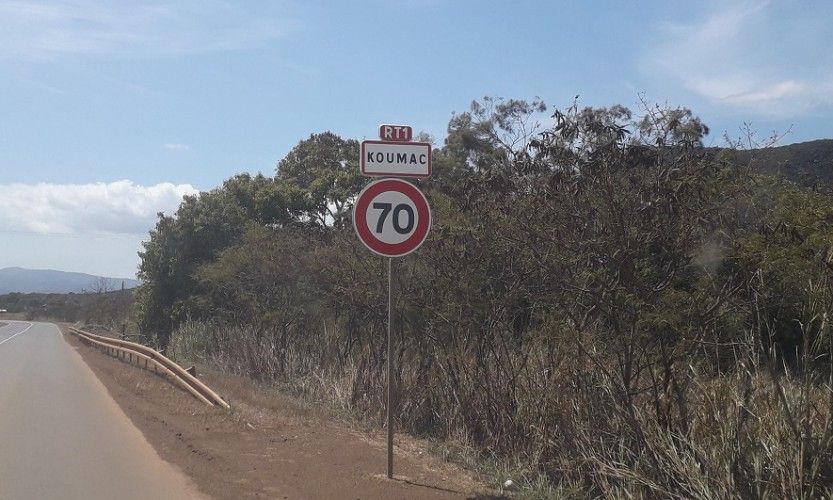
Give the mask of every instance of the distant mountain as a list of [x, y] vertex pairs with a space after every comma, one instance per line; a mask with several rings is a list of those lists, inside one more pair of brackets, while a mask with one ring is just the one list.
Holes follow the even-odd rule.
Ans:
[[738, 152], [738, 160], [748, 163], [756, 170], [762, 173], [779, 176], [801, 185], [812, 188], [828, 188], [833, 187], [833, 139], [824, 139], [770, 148]]
[[33, 270], [14, 267], [7, 268], [0, 269], [0, 295], [14, 292], [27, 293], [74, 293], [108, 291], [121, 289], [123, 283], [125, 288], [132, 288], [140, 285], [136, 279], [121, 279], [100, 277], [82, 273], [67, 272], [51, 270]]

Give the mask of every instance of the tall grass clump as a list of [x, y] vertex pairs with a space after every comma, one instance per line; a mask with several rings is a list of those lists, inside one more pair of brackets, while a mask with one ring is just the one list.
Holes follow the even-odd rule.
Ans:
[[[786, 368], [774, 348], [764, 352], [753, 340], [755, 335], [731, 346], [735, 363], [718, 371], [701, 357], [670, 365], [660, 354], [642, 351], [644, 358], [656, 356], [635, 379], [626, 383], [617, 370], [617, 356], [604, 345], [566, 336], [522, 347], [505, 344], [482, 357], [447, 351], [438, 346], [405, 346], [398, 352], [396, 381], [398, 388], [397, 420], [402, 427], [415, 435], [462, 440], [500, 464], [522, 463], [526, 470], [515, 482], [534, 481], [543, 473], [555, 490], [597, 497], [676, 498], [827, 498], [833, 493], [833, 363], [830, 358], [830, 329], [826, 314], [816, 311], [802, 326], [806, 334], [796, 367]], [[344, 359], [316, 335], [293, 337], [282, 351], [271, 332], [217, 323], [186, 322], [172, 337], [171, 352], [176, 356], [209, 363], [236, 373], [282, 385], [295, 393], [325, 403], [380, 425], [384, 416], [383, 362], [365, 348]]]

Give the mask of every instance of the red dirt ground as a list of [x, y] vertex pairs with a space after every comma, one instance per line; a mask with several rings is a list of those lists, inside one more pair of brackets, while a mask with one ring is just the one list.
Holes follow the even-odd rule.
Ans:
[[116, 359], [83, 344], [73, 335], [65, 334], [66, 339], [79, 353], [107, 388], [111, 395], [162, 458], [184, 470], [205, 494], [221, 499], [261, 498], [384, 499], [424, 498], [429, 499], [496, 498], [469, 473], [424, 451], [418, 440], [404, 436], [397, 436], [395, 469], [397, 477], [393, 480], [386, 479], [386, 446], [382, 436], [369, 435], [327, 418], [323, 413], [292, 398], [244, 378], [201, 370], [199, 377], [232, 405], [231, 411], [208, 407], [160, 377]]

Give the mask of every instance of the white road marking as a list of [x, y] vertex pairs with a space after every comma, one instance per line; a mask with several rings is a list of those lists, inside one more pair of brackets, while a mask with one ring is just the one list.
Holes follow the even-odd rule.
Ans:
[[30, 325], [23, 330], [19, 332], [4, 340], [0, 341], [0, 345], [1, 345], [7, 342], [24, 333], [33, 327], [34, 326], [33, 322], [28, 324]]

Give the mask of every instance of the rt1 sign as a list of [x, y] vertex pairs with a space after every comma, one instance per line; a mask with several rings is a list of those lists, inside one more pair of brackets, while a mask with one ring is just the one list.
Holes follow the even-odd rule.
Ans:
[[371, 183], [362, 190], [355, 203], [353, 213], [353, 222], [355, 230], [363, 244], [373, 252], [386, 257], [400, 257], [408, 254], [420, 247], [427, 237], [431, 224], [431, 213], [427, 200], [422, 192], [409, 182], [397, 179], [381, 179]]
[[407, 142], [411, 141], [413, 134], [412, 127], [403, 125], [392, 125], [382, 124], [379, 129], [379, 138], [384, 141]]
[[431, 143], [409, 142], [368, 141], [361, 142], [361, 157], [360, 162], [362, 175], [371, 176], [393, 176], [416, 177], [430, 177], [432, 172]]

